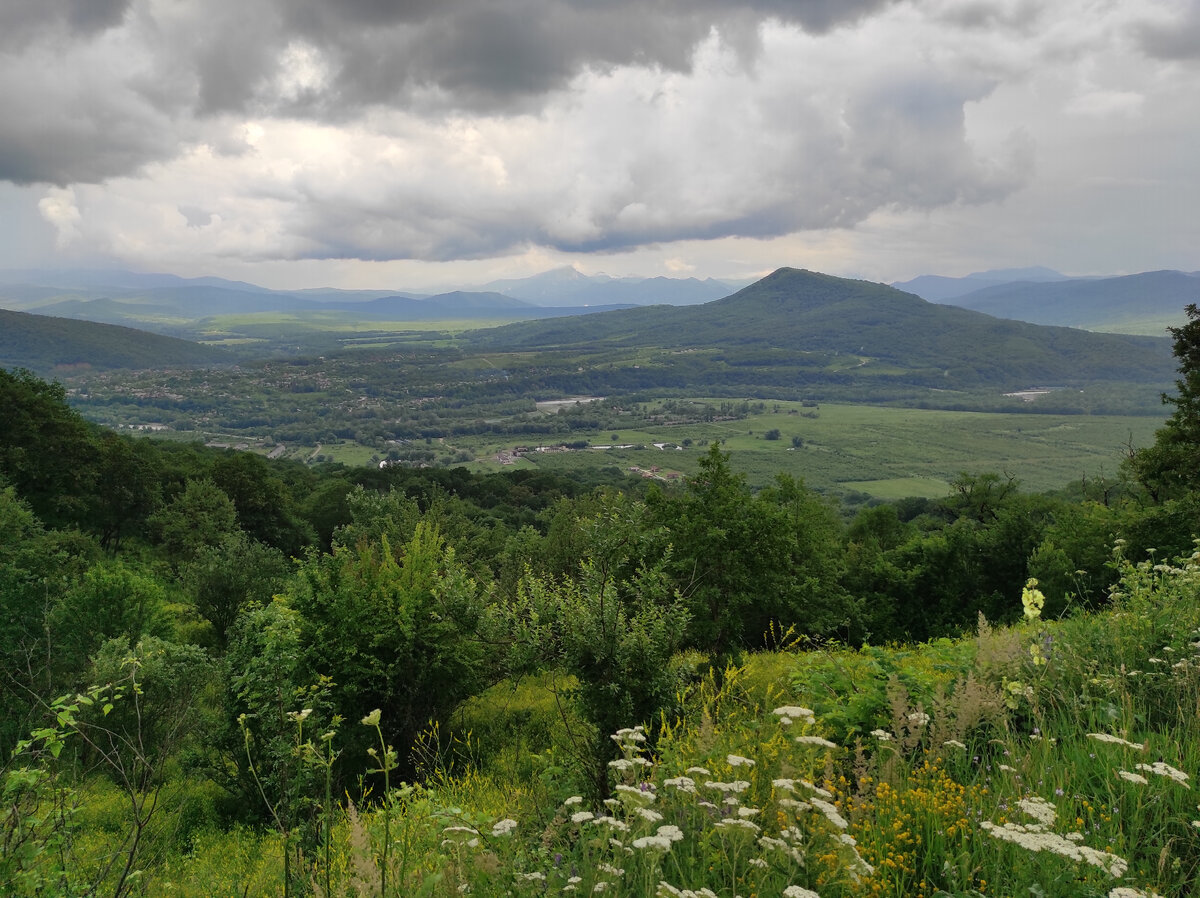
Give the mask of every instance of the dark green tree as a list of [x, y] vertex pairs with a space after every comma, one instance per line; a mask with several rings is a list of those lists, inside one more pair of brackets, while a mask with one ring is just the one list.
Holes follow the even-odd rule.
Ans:
[[241, 530], [225, 535], [217, 545], [203, 547], [181, 572], [181, 580], [198, 613], [211, 625], [217, 651], [224, 652], [229, 632], [242, 608], [253, 602], [268, 604], [275, 593], [282, 591], [293, 570], [293, 565], [279, 550], [259, 542]]
[[119, 550], [122, 539], [127, 533], [144, 528], [149, 517], [161, 505], [161, 483], [164, 471], [160, 455], [155, 445], [146, 440], [130, 440], [106, 431], [97, 438], [97, 460], [98, 476], [93, 494], [89, 524], [99, 534], [101, 547], [115, 554]]
[[1200, 486], [1200, 308], [1190, 303], [1185, 310], [1189, 319], [1185, 325], [1167, 328], [1174, 340], [1173, 351], [1178, 363], [1179, 377], [1176, 382], [1177, 395], [1163, 395], [1163, 402], [1173, 406], [1174, 410], [1165, 425], [1157, 431], [1155, 444], [1130, 454], [1128, 465], [1133, 474], [1155, 501], [1163, 501], [1196, 491]]
[[41, 521], [51, 527], [78, 525], [85, 520], [90, 496], [96, 483], [96, 450], [89, 425], [66, 404], [66, 390], [58, 383], [46, 383], [27, 370], [10, 371], [0, 368], [0, 467], [0, 483], [7, 481], [30, 506]]
[[[515, 599], [496, 609], [510, 645], [510, 673], [517, 674], [545, 667], [561, 671], [576, 681], [565, 693], [589, 727], [585, 733], [572, 733], [578, 758], [595, 798], [608, 797], [610, 761], [618, 754], [611, 735], [624, 728], [646, 723], [652, 730], [659, 715], [674, 701], [680, 682], [671, 658], [687, 638], [688, 606], [674, 590], [664, 571], [670, 555], [657, 557], [644, 518], [645, 506], [618, 494], [600, 499], [600, 510], [579, 525], [587, 549], [574, 578], [528, 572], [520, 582]], [[656, 560], [639, 564], [636, 559], [652, 557]]]
[[78, 533], [47, 531], [25, 502], [19, 499], [12, 487], [0, 488], [0, 659], [0, 745], [11, 747], [28, 729], [29, 717], [38, 699], [47, 699], [62, 686], [55, 679], [62, 664], [48, 624], [55, 604], [64, 593], [69, 591], [100, 553], [94, 542]]
[[212, 479], [232, 501], [236, 509], [239, 526], [257, 540], [280, 549], [289, 555], [299, 554], [303, 547], [312, 542], [312, 534], [306, 524], [294, 513], [291, 494], [283, 480], [277, 476], [263, 457], [247, 452], [229, 452], [217, 460], [212, 469]]
[[839, 533], [831, 509], [796, 481], [782, 477], [775, 486], [754, 497], [746, 487], [744, 477], [731, 471], [728, 454], [714, 442], [682, 494], [652, 493], [647, 498], [650, 525], [661, 533], [659, 553], [667, 543], [672, 548], [667, 571], [676, 589], [687, 599], [691, 617], [688, 644], [703, 650], [722, 653], [739, 648], [761, 645], [771, 626], [794, 627], [803, 634], [822, 635], [848, 623], [849, 611], [838, 582]]
[[177, 569], [197, 558], [204, 549], [217, 546], [229, 535], [239, 531], [236, 507], [228, 496], [210, 479], [193, 479], [188, 481], [183, 491], [150, 518], [149, 523], [156, 540], [169, 561]]
[[69, 669], [81, 669], [99, 646], [108, 639], [121, 638], [128, 645], [135, 645], [143, 636], [170, 637], [172, 623], [167, 611], [167, 597], [162, 584], [152, 576], [117, 559], [94, 565], [56, 603], [50, 615], [50, 626], [54, 639], [58, 663]]

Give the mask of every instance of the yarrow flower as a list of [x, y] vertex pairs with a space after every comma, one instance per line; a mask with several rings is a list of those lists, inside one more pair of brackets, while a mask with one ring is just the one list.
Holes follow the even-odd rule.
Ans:
[[794, 741], [798, 744], [802, 744], [815, 745], [830, 748], [838, 748], [837, 744], [818, 736], [808, 735], [794, 737]]
[[849, 827], [849, 823], [841, 815], [838, 810], [833, 804], [818, 798], [812, 798], [811, 802], [813, 806], [820, 810], [829, 822], [841, 830], [845, 830]]
[[1142, 785], [1148, 784], [1147, 778], [1139, 774], [1124, 770], [1118, 770], [1118, 776], [1127, 781]]
[[517, 828], [517, 820], [506, 818], [497, 822], [493, 827], [490, 834], [497, 837], [507, 835]]
[[882, 729], [876, 729], [871, 731], [870, 735], [874, 736], [877, 739], [882, 742], [890, 741], [892, 737], [890, 733]]
[[815, 723], [815, 717], [814, 712], [810, 709], [805, 707], [788, 705], [775, 708], [772, 713], [779, 717], [781, 725], [785, 726], [789, 726], [793, 723], [795, 719], [801, 719], [804, 723], [811, 724]]
[[1143, 743], [1135, 743], [1113, 735], [1102, 733], [1088, 733], [1087, 738], [1100, 742], [1125, 746], [1140, 751], [1145, 749]]
[[753, 760], [736, 754], [728, 754], [726, 760], [730, 767], [738, 767], [742, 766], [753, 767], [757, 763]]
[[797, 885], [790, 885], [783, 890], [782, 894], [783, 898], [820, 898], [820, 895], [816, 892]]
[[1151, 772], [1157, 775], [1169, 778], [1190, 789], [1188, 782], [1189, 775], [1163, 762], [1156, 762], [1153, 764], [1148, 764], [1140, 763], [1136, 765], [1136, 769]]
[[1028, 827], [1011, 823], [1000, 826], [990, 821], [983, 821], [980, 826], [995, 838], [1015, 844], [1034, 852], [1047, 851], [1077, 861], [1088, 863], [1104, 869], [1111, 877], [1122, 877], [1128, 869], [1128, 861], [1116, 855], [1078, 844], [1055, 833], [1043, 831], [1040, 824]]
[[740, 780], [736, 780], [732, 782], [710, 781], [706, 781], [704, 785], [709, 788], [725, 793], [740, 793], [750, 788], [750, 782]]

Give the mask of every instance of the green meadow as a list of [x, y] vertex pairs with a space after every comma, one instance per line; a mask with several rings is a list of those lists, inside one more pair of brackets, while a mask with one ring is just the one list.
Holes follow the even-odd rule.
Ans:
[[[1015, 476], [1027, 490], [1056, 489], [1083, 478], [1114, 477], [1125, 449], [1149, 444], [1162, 419], [1150, 416], [1102, 416], [961, 412], [825, 403], [814, 409], [795, 402], [767, 402], [769, 411], [739, 420], [571, 433], [569, 440], [586, 440], [594, 446], [635, 445], [636, 449], [598, 449], [526, 455], [521, 464], [561, 472], [614, 465], [623, 469], [659, 467], [661, 473], [693, 474], [708, 442], [718, 439], [731, 454], [731, 463], [754, 486], [768, 485], [779, 472], [803, 479], [808, 486], [826, 492], [858, 492], [885, 499], [913, 496], [944, 496], [951, 480], [961, 472], [995, 472]], [[475, 452], [478, 460], [471, 466], [481, 470], [501, 469], [495, 454], [516, 444], [485, 437], [446, 441]], [[682, 448], [656, 449], [655, 443], [669, 443]]]

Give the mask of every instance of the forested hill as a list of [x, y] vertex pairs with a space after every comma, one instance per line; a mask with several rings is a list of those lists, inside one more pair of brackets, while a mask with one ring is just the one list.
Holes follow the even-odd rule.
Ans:
[[28, 369], [42, 375], [49, 375], [62, 368], [83, 367], [101, 369], [124, 368], [154, 368], [219, 364], [232, 362], [232, 357], [221, 349], [125, 327], [4, 310], [0, 310], [0, 367]]
[[529, 348], [586, 349], [608, 347], [759, 347], [794, 351], [846, 354], [919, 374], [924, 380], [935, 370], [948, 386], [1048, 383], [1069, 384], [1091, 381], [1169, 382], [1174, 371], [1168, 339], [1104, 334], [997, 319], [981, 313], [933, 303], [882, 284], [840, 278], [804, 270], [784, 268], [726, 298], [693, 307], [654, 306], [551, 321], [524, 322], [469, 335], [474, 344], [516, 349]]

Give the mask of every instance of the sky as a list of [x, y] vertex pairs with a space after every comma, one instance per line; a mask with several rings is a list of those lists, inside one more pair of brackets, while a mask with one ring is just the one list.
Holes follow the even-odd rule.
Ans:
[[612, 276], [748, 278], [788, 265], [890, 283], [928, 273], [956, 276], [987, 269], [1043, 265], [1077, 276], [1200, 266], [1200, 0], [211, 0], [5, 0], [0, 6], [0, 268], [107, 267], [246, 280], [270, 287], [420, 288], [525, 276], [566, 265]]

